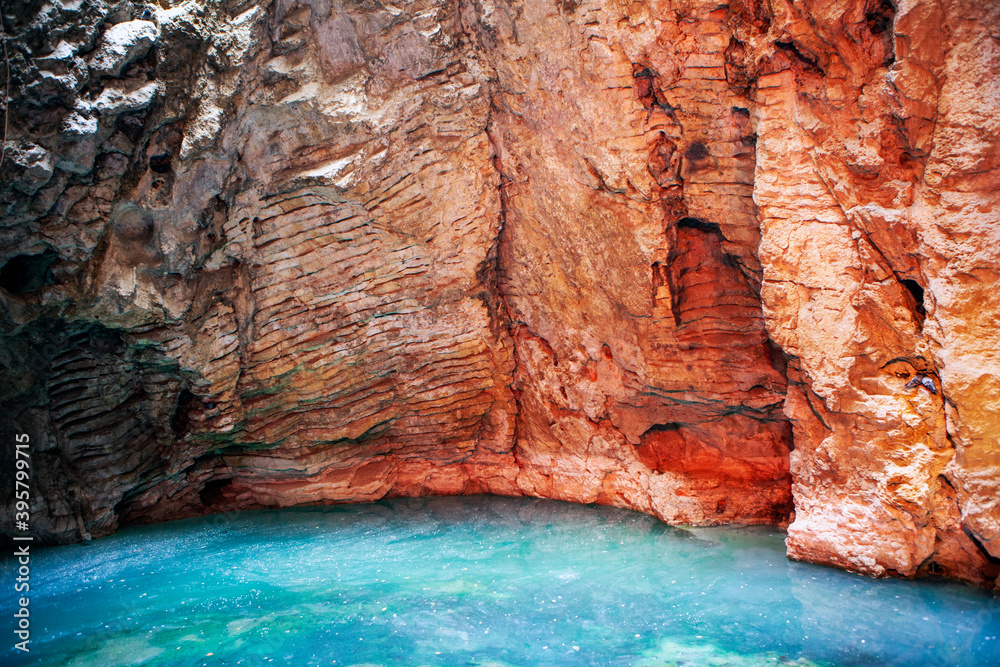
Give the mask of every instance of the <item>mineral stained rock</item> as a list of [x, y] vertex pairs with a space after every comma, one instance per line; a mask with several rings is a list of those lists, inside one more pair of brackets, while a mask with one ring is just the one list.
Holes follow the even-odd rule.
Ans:
[[[1000, 115], [1000, 5], [973, 1], [762, 0], [643, 2], [512, 1], [172, 0], [157, 3], [55, 0], [4, 7], [10, 98], [0, 182], [0, 407], [5, 439], [24, 432], [32, 437], [32, 530], [43, 540], [65, 542], [108, 534], [120, 525], [249, 508], [370, 500], [392, 495], [494, 493], [633, 507], [673, 523], [787, 523], [789, 556], [879, 575], [939, 574], [993, 587], [1000, 572], [1000, 242]], [[5, 531], [13, 522], [13, 480], [5, 475], [0, 506]]]

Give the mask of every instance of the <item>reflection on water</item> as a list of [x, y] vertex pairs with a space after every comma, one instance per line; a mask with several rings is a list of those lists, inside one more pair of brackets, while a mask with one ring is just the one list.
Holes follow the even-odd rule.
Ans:
[[[133, 529], [91, 543], [36, 551], [32, 560], [32, 651], [27, 660], [5, 647], [4, 663], [76, 665], [250, 665], [280, 663], [303, 665], [1000, 665], [1000, 601], [980, 591], [952, 583], [875, 580], [785, 559], [781, 532], [763, 528], [679, 529], [627, 510], [527, 499], [469, 497], [395, 500], [366, 505], [239, 513]], [[4, 593], [6, 610], [14, 607], [10, 591]]]

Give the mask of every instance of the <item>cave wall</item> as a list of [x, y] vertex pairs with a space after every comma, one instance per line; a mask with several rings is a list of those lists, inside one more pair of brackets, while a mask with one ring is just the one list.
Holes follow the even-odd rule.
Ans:
[[[118, 526], [234, 509], [370, 500], [392, 495], [498, 493], [620, 505], [678, 523], [789, 523], [788, 555], [877, 575], [940, 574], [992, 586], [1000, 572], [997, 301], [1000, 96], [1000, 9], [971, 2], [676, 0], [672, 2], [428, 0], [395, 4], [325, 0], [73, 3], [59, 1], [6, 8], [11, 100], [0, 184], [0, 362], [9, 380], [0, 390], [3, 433], [28, 432], [35, 443], [33, 529], [42, 540], [65, 542], [112, 533]], [[10, 480], [3, 481], [0, 517], [12, 516]]]

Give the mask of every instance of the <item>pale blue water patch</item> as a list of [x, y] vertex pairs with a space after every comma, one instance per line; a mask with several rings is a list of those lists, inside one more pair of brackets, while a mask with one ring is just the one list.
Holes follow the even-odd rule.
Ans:
[[[1000, 601], [981, 591], [949, 582], [873, 580], [832, 569], [785, 560], [782, 533], [768, 528], [678, 529], [632, 511], [527, 499], [468, 497], [395, 500], [366, 505], [240, 513], [131, 529], [91, 543], [35, 551], [32, 561], [32, 651], [27, 661], [4, 645], [3, 663], [69, 665], [573, 665], [1000, 665]], [[13, 609], [13, 595], [4, 591], [4, 609]]]

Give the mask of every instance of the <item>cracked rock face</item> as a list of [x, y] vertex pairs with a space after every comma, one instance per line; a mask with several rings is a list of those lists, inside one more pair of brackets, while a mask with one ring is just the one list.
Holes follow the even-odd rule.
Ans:
[[[55, 2], [4, 7], [10, 65], [9, 131], [0, 172], [0, 364], [8, 381], [0, 390], [3, 433], [27, 432], [34, 442], [32, 527], [40, 538], [60, 543], [108, 534], [121, 525], [238, 509], [371, 500], [391, 495], [494, 493], [613, 504], [651, 513], [670, 523], [788, 523], [790, 556], [878, 575], [944, 575], [993, 587], [1000, 570], [1000, 361], [997, 357], [1000, 137], [1000, 8], [977, 2], [685, 0], [642, 3], [434, 0], [397, 4], [330, 1]], [[12, 517], [12, 482], [5, 478], [0, 515]]]

